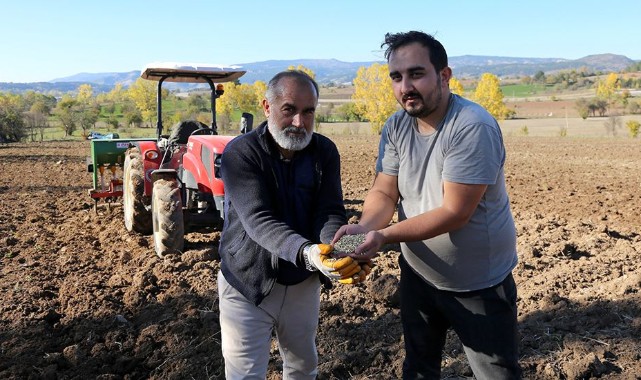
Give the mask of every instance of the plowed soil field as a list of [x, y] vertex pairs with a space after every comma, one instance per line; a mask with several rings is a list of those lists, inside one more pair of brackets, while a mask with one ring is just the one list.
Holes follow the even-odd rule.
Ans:
[[[0, 379], [223, 379], [216, 287], [218, 231], [189, 232], [185, 253], [161, 258], [154, 256], [151, 237], [125, 231], [121, 206], [100, 207], [96, 213], [87, 191], [93, 185], [85, 163], [90, 143], [83, 141], [0, 144]], [[505, 135], [508, 152], [506, 175], [518, 233], [519, 264], [514, 272], [519, 291], [520, 352], [525, 379], [641, 379], [641, 141], [622, 137], [581, 138]], [[398, 278], [398, 245], [386, 246], [367, 282], [356, 286], [338, 286], [322, 292], [318, 345], [320, 360], [319, 379], [399, 379], [404, 354], [396, 289]], [[352, 222], [358, 221], [364, 197], [373, 179], [377, 136], [332, 136], [341, 151], [345, 202]], [[443, 360], [443, 378], [469, 378], [473, 377], [457, 336], [449, 335]], [[280, 379], [280, 358], [274, 345], [268, 379]]]

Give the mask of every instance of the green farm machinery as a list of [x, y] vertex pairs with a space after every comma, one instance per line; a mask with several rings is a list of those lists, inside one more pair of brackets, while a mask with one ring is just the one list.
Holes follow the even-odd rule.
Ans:
[[87, 159], [88, 171], [92, 173], [93, 183], [93, 188], [89, 190], [89, 195], [94, 201], [94, 210], [97, 211], [100, 199], [104, 200], [108, 207], [119, 201], [123, 194], [123, 178], [122, 176], [125, 153], [130, 147], [132, 142], [137, 141], [156, 141], [153, 139], [95, 139], [90, 141], [91, 149], [91, 157]]

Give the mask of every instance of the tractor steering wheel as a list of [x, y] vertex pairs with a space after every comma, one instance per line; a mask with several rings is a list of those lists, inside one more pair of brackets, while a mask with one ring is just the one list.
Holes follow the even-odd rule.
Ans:
[[196, 135], [200, 134], [209, 135], [217, 135], [217, 133], [214, 129], [207, 127], [208, 128], [201, 127], [203, 128], [199, 128], [192, 132], [191, 135]]

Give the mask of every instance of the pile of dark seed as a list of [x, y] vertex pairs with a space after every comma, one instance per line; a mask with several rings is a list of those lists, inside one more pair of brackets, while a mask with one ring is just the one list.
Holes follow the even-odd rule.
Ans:
[[358, 246], [364, 242], [366, 234], [356, 234], [354, 235], [343, 235], [334, 245], [334, 250], [347, 253], [352, 253]]

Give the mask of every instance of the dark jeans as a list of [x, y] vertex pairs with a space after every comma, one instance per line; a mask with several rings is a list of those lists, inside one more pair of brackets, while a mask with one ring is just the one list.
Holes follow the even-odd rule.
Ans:
[[515, 281], [510, 273], [501, 283], [491, 288], [467, 292], [453, 292], [439, 290], [429, 285], [413, 271], [401, 255], [399, 261], [401, 272], [400, 284], [401, 304], [401, 317], [403, 326], [406, 355], [403, 366], [403, 379], [440, 379], [442, 354], [448, 328], [452, 328], [462, 342], [471, 368], [476, 378], [492, 380], [521, 378], [521, 371], [518, 362], [517, 312], [516, 301], [517, 295]]

